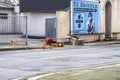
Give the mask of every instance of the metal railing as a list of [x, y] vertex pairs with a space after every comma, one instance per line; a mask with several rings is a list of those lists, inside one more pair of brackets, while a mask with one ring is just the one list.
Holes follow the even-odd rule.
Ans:
[[19, 42], [23, 43], [28, 44], [27, 37], [27, 17], [25, 16], [0, 16], [0, 43], [11, 43], [11, 41], [16, 40]]

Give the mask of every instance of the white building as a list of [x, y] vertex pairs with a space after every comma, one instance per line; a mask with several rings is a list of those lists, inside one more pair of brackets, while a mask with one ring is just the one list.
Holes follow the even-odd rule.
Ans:
[[[37, 1], [39, 0], [20, 0], [20, 9], [22, 13], [28, 17], [28, 34], [34, 36], [46, 37], [48, 35], [56, 35], [57, 38], [65, 38], [69, 33], [70, 35], [71, 22], [70, 5], [70, 0], [46, 0], [48, 1], [41, 0]], [[120, 16], [120, 0], [99, 0], [100, 1], [99, 8], [99, 33], [95, 34], [78, 34], [77, 36], [82, 39], [86, 41], [87, 42], [92, 41], [109, 39], [111, 40], [116, 39], [120, 39], [120, 27], [119, 29], [120, 24], [119, 20]], [[86, 1], [93, 1], [98, 2], [98, 0], [85, 0]], [[54, 21], [56, 22], [51, 22]], [[57, 18], [57, 22], [56, 20]], [[61, 3], [58, 3], [59, 2]], [[55, 24], [52, 24], [53, 23]]]
[[56, 10], [59, 10], [64, 9], [70, 6], [70, 1], [68, 0], [45, 0], [47, 1], [41, 0], [33, 0], [35, 1], [31, 0], [20, 0], [20, 10], [22, 14], [27, 16], [28, 28], [28, 35], [31, 36], [45, 37], [49, 35], [50, 36], [53, 38], [57, 37], [56, 36]]
[[0, 13], [2, 16], [2, 13], [8, 15], [13, 15], [14, 6], [12, 6], [12, 5], [1, 2], [0, 3]]

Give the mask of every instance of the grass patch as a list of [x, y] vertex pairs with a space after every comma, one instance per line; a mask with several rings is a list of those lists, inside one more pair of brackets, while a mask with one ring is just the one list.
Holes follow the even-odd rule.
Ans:
[[78, 70], [70, 70], [57, 73], [53, 75], [48, 76], [38, 79], [39, 80], [120, 80], [120, 66], [114, 66], [110, 67], [94, 68], [96, 69], [92, 68], [93, 69]]

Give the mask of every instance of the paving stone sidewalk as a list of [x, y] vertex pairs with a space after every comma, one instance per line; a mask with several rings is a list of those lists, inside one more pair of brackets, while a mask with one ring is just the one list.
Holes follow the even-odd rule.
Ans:
[[[0, 44], [0, 51], [11, 50], [19, 50], [32, 49], [51, 49], [51, 47], [46, 46], [45, 47], [43, 42], [34, 42], [36, 43], [30, 42], [28, 45], [22, 44], [15, 45], [15, 46], [11, 44]], [[107, 45], [120, 44], [120, 41], [101, 41], [97, 42], [85, 43], [84, 46], [94, 46]], [[66, 45], [70, 47], [72, 46], [76, 46], [74, 45]]]

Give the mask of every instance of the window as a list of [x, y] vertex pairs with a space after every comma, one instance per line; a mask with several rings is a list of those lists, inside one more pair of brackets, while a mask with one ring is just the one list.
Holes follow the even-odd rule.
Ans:
[[9, 14], [4, 13], [0, 13], [0, 19], [7, 19], [8, 18], [7, 15]]

